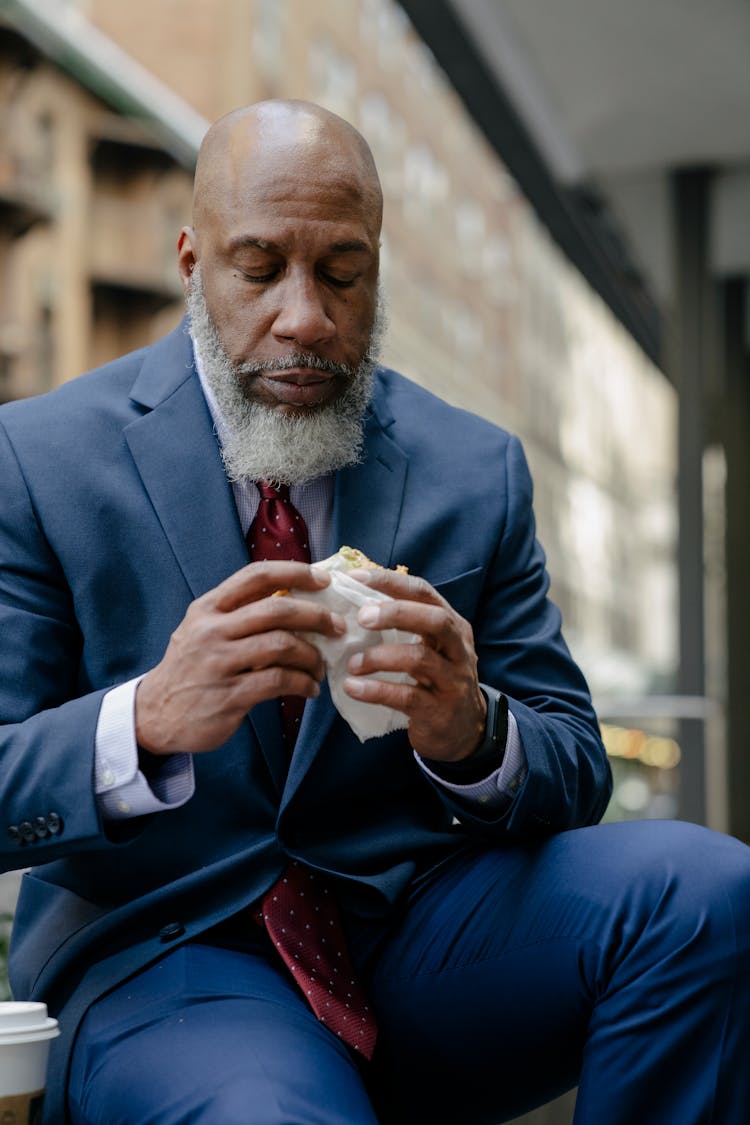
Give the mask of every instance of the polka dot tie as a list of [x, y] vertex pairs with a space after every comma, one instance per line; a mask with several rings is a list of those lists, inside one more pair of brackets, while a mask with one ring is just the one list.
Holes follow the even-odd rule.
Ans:
[[[277, 489], [265, 481], [257, 482], [261, 498], [257, 512], [249, 528], [246, 539], [252, 561], [279, 560], [290, 560], [310, 563], [311, 559], [307, 527], [302, 517], [290, 500], [289, 486], [281, 484]], [[283, 736], [290, 754], [295, 743], [304, 708], [304, 696], [284, 696], [280, 701]]]
[[373, 1055], [377, 1034], [377, 1025], [352, 965], [334, 896], [326, 886], [324, 878], [294, 861], [262, 900], [262, 920], [270, 937], [318, 1019], [351, 1048], [369, 1060]]
[[301, 515], [291, 501], [289, 485], [274, 486], [261, 480], [257, 485], [261, 497], [257, 513], [248, 531], [247, 540], [251, 556], [255, 561], [272, 560], [287, 560], [310, 562], [311, 556], [306, 525]]
[[[355, 1051], [368, 1059], [372, 1057], [377, 1035], [377, 1026], [353, 967], [335, 899], [324, 878], [293, 860], [284, 873], [263, 898], [257, 919], [266, 929], [274, 945], [318, 1019]], [[258, 482], [261, 498], [258, 510], [245, 538], [252, 561], [275, 560], [311, 561], [308, 532], [304, 520], [291, 501], [288, 486], [273, 487], [266, 482]], [[304, 697], [288, 696], [280, 700], [283, 737], [290, 755], [294, 747], [304, 707]]]

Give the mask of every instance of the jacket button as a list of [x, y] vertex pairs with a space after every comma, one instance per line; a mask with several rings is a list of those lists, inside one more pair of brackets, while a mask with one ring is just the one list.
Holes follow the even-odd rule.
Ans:
[[40, 839], [44, 839], [49, 835], [49, 831], [45, 817], [40, 816], [35, 818], [34, 823], [34, 829], [36, 836]]
[[23, 821], [19, 826], [19, 831], [22, 839], [26, 842], [31, 842], [37, 837], [33, 825], [28, 821]]
[[159, 938], [161, 942], [166, 943], [182, 936], [185, 932], [184, 926], [178, 922], [172, 922], [163, 926], [159, 931]]
[[56, 835], [61, 833], [63, 829], [63, 819], [55, 812], [50, 812], [46, 818], [46, 825], [48, 830], [51, 835]]

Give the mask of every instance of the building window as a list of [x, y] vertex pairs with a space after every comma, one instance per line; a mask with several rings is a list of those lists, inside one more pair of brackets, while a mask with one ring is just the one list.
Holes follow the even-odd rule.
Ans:
[[312, 98], [330, 110], [348, 119], [354, 115], [357, 90], [357, 68], [353, 60], [339, 50], [329, 35], [322, 35], [312, 41], [309, 51], [309, 73]]
[[481, 265], [488, 295], [495, 306], [505, 306], [514, 302], [517, 294], [517, 284], [512, 252], [508, 238], [503, 233], [495, 233], [488, 238], [481, 252]]
[[401, 51], [411, 24], [404, 10], [393, 0], [362, 0], [360, 19], [360, 36], [368, 51], [375, 53], [379, 66], [384, 69], [398, 69], [402, 64]]
[[403, 178], [404, 156], [407, 135], [405, 122], [392, 108], [384, 94], [377, 92], [372, 92], [363, 96], [360, 101], [359, 122], [361, 130], [372, 149], [385, 194], [392, 199], [400, 197], [403, 189]]
[[434, 218], [439, 208], [448, 198], [450, 191], [450, 181], [446, 169], [435, 157], [428, 145], [423, 142], [418, 142], [410, 145], [406, 150], [404, 160], [404, 212], [410, 221], [428, 221]]
[[455, 221], [456, 239], [461, 266], [466, 275], [473, 278], [481, 277], [483, 270], [483, 260], [487, 238], [486, 222], [484, 210], [478, 202], [472, 199], [464, 199], [457, 204], [455, 212]]
[[444, 323], [452, 343], [455, 354], [461, 360], [475, 358], [480, 352], [483, 345], [483, 327], [481, 321], [468, 306], [458, 303], [446, 303], [444, 311]]
[[254, 53], [257, 64], [267, 78], [278, 82], [282, 73], [283, 65], [283, 34], [282, 21], [284, 4], [282, 0], [256, 0], [256, 16], [254, 36]]

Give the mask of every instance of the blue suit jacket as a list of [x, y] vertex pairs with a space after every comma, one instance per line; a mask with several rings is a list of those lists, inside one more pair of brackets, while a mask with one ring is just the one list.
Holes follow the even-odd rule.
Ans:
[[34, 866], [23, 880], [13, 939], [11, 974], [16, 997], [45, 999], [64, 1032], [53, 1050], [47, 1118], [62, 1122], [67, 1054], [81, 1015], [95, 998], [164, 952], [161, 927], [176, 920], [183, 941], [253, 901], [273, 883], [291, 854], [334, 877], [342, 906], [354, 917], [384, 919], [413, 878], [472, 837], [527, 839], [598, 820], [609, 794], [609, 772], [585, 685], [559, 634], [559, 613], [548, 600], [544, 556], [534, 537], [529, 475], [518, 440], [478, 418], [450, 407], [391, 371], [379, 369], [366, 427], [366, 461], [336, 476], [332, 550], [341, 543], [354, 544], [385, 565], [404, 564], [433, 583], [474, 627], [482, 678], [509, 696], [528, 762], [528, 777], [508, 808], [491, 821], [463, 813], [417, 768], [403, 731], [361, 745], [333, 708], [327, 692], [308, 704], [291, 766], [284, 761], [275, 702], [259, 705], [224, 747], [195, 759], [196, 794], [183, 808], [108, 827], [102, 822], [92, 790], [94, 738], [101, 697], [109, 688], [155, 665], [190, 602], [247, 562], [245, 545], [183, 325], [165, 339], [36, 399], [0, 409], [0, 745], [4, 826], [0, 851], [5, 868]]

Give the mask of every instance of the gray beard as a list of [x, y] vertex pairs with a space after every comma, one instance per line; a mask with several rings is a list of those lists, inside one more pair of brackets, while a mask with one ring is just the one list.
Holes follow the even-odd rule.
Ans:
[[[221, 434], [221, 454], [230, 481], [251, 481], [266, 480], [275, 484], [299, 484], [362, 461], [364, 414], [372, 393], [373, 375], [385, 327], [385, 310], [380, 292], [367, 354], [356, 368], [334, 363], [308, 353], [298, 353], [267, 364], [252, 361], [235, 365], [226, 353], [207, 309], [200, 269], [197, 265], [192, 275], [187, 300], [190, 329], [200, 357], [205, 378], [215, 397], [225, 424]], [[305, 412], [284, 413], [249, 399], [243, 390], [243, 376], [283, 367], [307, 366], [325, 370], [347, 381], [346, 390], [332, 402]]]

